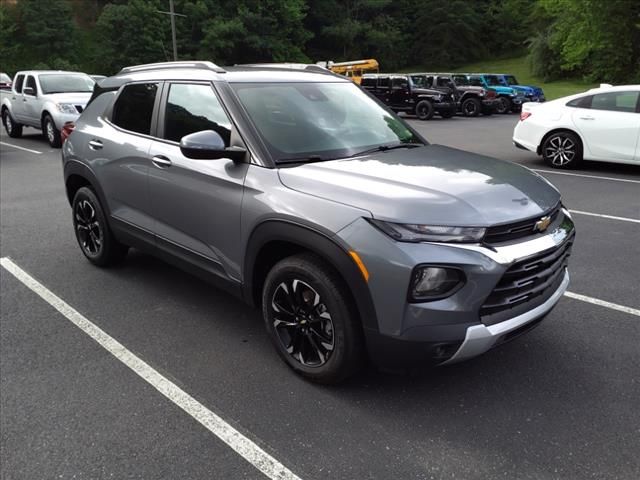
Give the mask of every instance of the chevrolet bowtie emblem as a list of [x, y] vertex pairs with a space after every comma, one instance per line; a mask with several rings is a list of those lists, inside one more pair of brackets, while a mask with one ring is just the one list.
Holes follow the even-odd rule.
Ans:
[[534, 231], [543, 232], [548, 228], [551, 222], [551, 218], [548, 216], [544, 216], [534, 224]]

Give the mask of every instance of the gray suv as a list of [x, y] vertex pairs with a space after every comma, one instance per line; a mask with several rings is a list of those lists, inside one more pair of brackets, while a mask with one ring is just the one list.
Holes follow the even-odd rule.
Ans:
[[349, 80], [328, 73], [264, 67], [221, 68], [209, 62], [182, 62], [129, 67], [102, 81], [63, 147], [64, 176], [77, 241], [84, 255], [95, 265], [106, 267], [122, 260], [130, 246], [147, 251], [206, 279], [261, 308], [267, 330], [280, 356], [294, 371], [317, 382], [336, 383], [357, 371], [368, 358], [380, 367], [395, 368], [448, 364], [474, 357], [531, 329], [552, 309], [568, 286], [567, 262], [574, 239], [574, 225], [555, 188], [543, 178], [522, 166], [429, 143], [405, 122]]

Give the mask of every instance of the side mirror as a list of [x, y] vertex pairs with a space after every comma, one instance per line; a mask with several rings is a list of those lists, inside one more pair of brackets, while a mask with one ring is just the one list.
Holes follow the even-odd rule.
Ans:
[[183, 155], [188, 158], [197, 159], [214, 159], [229, 158], [235, 161], [242, 160], [246, 154], [246, 150], [241, 147], [225, 147], [225, 143], [219, 133], [213, 130], [204, 130], [181, 137], [180, 148]]
[[35, 89], [32, 87], [25, 87], [22, 92], [24, 94], [34, 96], [36, 95]]

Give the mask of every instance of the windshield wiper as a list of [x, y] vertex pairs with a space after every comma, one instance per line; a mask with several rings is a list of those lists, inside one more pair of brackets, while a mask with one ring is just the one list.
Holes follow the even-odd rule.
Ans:
[[402, 144], [386, 145], [379, 145], [379, 146], [361, 151], [348, 156], [345, 158], [350, 158], [358, 156], [366, 155], [372, 153], [387, 151], [389, 150], [403, 148], [416, 148], [425, 145], [421, 143], [400, 143]]
[[329, 160], [333, 160], [336, 158], [326, 158], [319, 155], [311, 155], [304, 157], [288, 158], [278, 159], [276, 163], [281, 164], [307, 163], [321, 162]]

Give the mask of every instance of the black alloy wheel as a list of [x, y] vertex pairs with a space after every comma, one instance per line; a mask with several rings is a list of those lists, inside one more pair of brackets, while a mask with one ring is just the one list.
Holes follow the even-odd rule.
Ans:
[[419, 120], [429, 120], [433, 117], [434, 113], [434, 107], [430, 100], [422, 100], [416, 105], [415, 110], [415, 114]]
[[505, 97], [500, 97], [496, 107], [496, 113], [501, 114], [505, 114], [510, 113], [512, 105], [512, 103], [510, 99]]
[[473, 98], [468, 98], [463, 102], [462, 107], [462, 111], [464, 116], [469, 117], [474, 117], [478, 116], [481, 110], [481, 103], [479, 99]]
[[335, 343], [333, 322], [327, 307], [316, 290], [304, 281], [295, 278], [281, 282], [273, 294], [270, 306], [271, 310], [273, 327], [283, 347], [290, 356], [305, 366], [316, 367], [324, 365], [329, 359], [334, 349]]
[[95, 193], [88, 187], [81, 187], [76, 193], [72, 204], [73, 224], [75, 235], [82, 252], [89, 261], [95, 265], [105, 267], [119, 263], [127, 255], [128, 247], [118, 242], [112, 233], [102, 206]]
[[289, 367], [302, 376], [318, 383], [331, 384], [338, 383], [359, 370], [365, 360], [363, 335], [359, 315], [350, 294], [349, 287], [339, 274], [321, 258], [311, 253], [302, 253], [282, 259], [272, 268], [265, 279], [262, 291], [262, 309], [265, 326], [279, 355]]
[[542, 147], [542, 156], [546, 163], [552, 167], [561, 169], [572, 168], [576, 166], [582, 159], [582, 145], [580, 139], [572, 132], [563, 131], [555, 133], [546, 138]]

